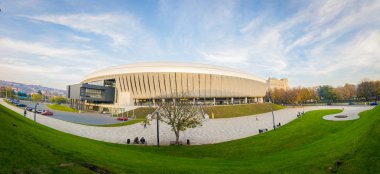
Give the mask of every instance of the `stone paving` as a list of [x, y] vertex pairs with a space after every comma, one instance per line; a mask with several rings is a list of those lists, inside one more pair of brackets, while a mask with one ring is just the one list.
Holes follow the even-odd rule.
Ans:
[[[259, 133], [259, 129], [264, 129], [273, 130], [272, 112], [255, 115], [234, 118], [214, 119], [204, 120], [202, 127], [193, 128], [180, 133], [180, 139], [184, 144], [188, 138], [192, 145], [208, 144], [228, 141], [247, 137], [255, 135]], [[54, 129], [79, 136], [107, 142], [118, 143], [126, 143], [128, 138], [133, 142], [134, 137], [144, 137], [147, 141], [148, 145], [156, 145], [156, 123], [155, 119], [146, 129], [142, 124], [135, 124], [127, 126], [117, 127], [100, 127], [77, 124], [37, 114], [37, 122], [45, 125]], [[299, 112], [322, 109], [342, 109], [342, 106], [311, 106], [303, 108], [287, 108], [273, 112], [276, 125], [279, 123], [283, 125], [297, 118]], [[171, 130], [170, 126], [164, 123], [160, 122], [159, 125], [160, 144], [167, 145], [176, 138]], [[344, 112], [339, 114], [341, 115], [349, 113], [354, 115], [365, 110], [373, 108], [369, 106], [345, 106]], [[0, 98], [0, 103], [18, 113], [23, 114], [23, 110], [8, 104], [1, 99]], [[27, 117], [33, 120], [33, 113], [28, 112]]]
[[359, 115], [357, 114], [361, 111], [360, 107], [345, 107], [341, 109], [343, 109], [343, 112], [336, 114], [328, 115], [323, 117], [323, 119], [333, 121], [343, 121], [359, 119]]

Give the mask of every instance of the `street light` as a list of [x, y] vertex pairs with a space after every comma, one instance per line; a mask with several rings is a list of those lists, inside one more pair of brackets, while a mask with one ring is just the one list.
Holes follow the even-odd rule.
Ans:
[[[276, 129], [274, 117], [273, 106], [274, 105], [271, 105], [271, 109], [273, 121], [273, 125], [274, 131]], [[269, 101], [272, 103], [273, 103], [271, 99], [269, 97]]]
[[159, 147], [159, 112], [157, 111], [153, 114], [157, 114], [156, 118], [157, 120], [157, 147]]
[[304, 106], [302, 102], [301, 101], [301, 105], [303, 109], [303, 112], [302, 112], [304, 115]]
[[36, 123], [36, 119], [37, 105], [40, 103], [37, 102], [35, 106], [34, 113], [34, 120]]

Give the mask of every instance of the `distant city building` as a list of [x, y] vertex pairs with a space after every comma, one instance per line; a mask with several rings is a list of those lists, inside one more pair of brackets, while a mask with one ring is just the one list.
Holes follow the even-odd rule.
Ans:
[[103, 108], [124, 108], [128, 106], [141, 106], [156, 105], [161, 102], [170, 101], [174, 101], [178, 99], [184, 99], [192, 101], [195, 104], [228, 104], [251, 103], [258, 103], [263, 102], [263, 98], [267, 90], [266, 81], [253, 75], [234, 69], [210, 65], [186, 63], [158, 62], [152, 62], [150, 63], [138, 63], [120, 66], [112, 67], [97, 71], [83, 78], [79, 84], [71, 85], [68, 86], [68, 96], [73, 107], [85, 110], [103, 110]]
[[268, 78], [267, 82], [268, 88], [268, 90], [280, 89], [287, 90], [289, 88], [288, 83], [288, 79], [286, 78], [279, 79], [275, 78]]

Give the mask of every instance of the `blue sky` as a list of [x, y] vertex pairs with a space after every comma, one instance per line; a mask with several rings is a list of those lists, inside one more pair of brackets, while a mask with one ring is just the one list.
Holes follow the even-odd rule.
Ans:
[[172, 1], [168, 0], [100, 1], [50, 1], [36, 0], [6, 1], [0, 0], [0, 79], [31, 84], [36, 84], [63, 89], [68, 84], [78, 83], [83, 76], [96, 70], [115, 65], [148, 61], [171, 61], [201, 63], [231, 67], [245, 71], [265, 79], [269, 77], [288, 78], [291, 86], [342, 85], [349, 83], [357, 84], [363, 79], [380, 80], [380, 1], [353, 0], [319, 1], [293, 1], [273, 0], [254, 1], [190, 0]]

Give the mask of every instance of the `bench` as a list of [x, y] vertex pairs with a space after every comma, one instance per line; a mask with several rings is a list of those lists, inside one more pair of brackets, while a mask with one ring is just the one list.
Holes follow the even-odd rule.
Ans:
[[268, 131], [268, 129], [264, 128], [266, 129], [259, 129], [259, 132], [260, 134]]
[[135, 142], [134, 140], [132, 143], [130, 139], [127, 139], [127, 142], [125, 143], [129, 144], [133, 143], [131, 144], [137, 144], [137, 145], [141, 144], [142, 146], [142, 144], [147, 145], [147, 141], [145, 140], [143, 144], [141, 141]]

